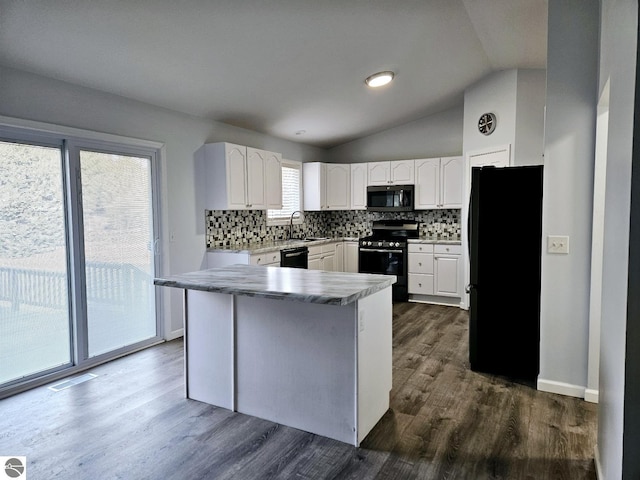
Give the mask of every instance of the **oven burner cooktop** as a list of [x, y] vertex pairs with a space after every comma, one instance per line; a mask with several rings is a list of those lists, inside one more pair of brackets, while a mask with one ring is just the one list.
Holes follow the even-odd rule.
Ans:
[[408, 239], [419, 237], [419, 222], [407, 220], [386, 220], [374, 222], [372, 226], [372, 235], [359, 240], [359, 273], [387, 274], [396, 276], [396, 282], [392, 287], [392, 297], [394, 301], [408, 301], [408, 274], [407, 270], [408, 258]]
[[372, 229], [372, 235], [362, 238], [359, 243], [360, 247], [397, 248], [406, 248], [408, 239], [413, 238], [418, 238], [419, 234], [419, 223], [412, 220], [385, 220], [373, 222]]

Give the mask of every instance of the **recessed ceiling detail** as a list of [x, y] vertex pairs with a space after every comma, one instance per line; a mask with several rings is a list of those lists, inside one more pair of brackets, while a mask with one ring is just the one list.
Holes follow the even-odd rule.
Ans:
[[389, 84], [393, 79], [395, 75], [393, 71], [383, 71], [374, 74], [366, 78], [365, 82], [368, 86], [372, 88], [377, 88]]

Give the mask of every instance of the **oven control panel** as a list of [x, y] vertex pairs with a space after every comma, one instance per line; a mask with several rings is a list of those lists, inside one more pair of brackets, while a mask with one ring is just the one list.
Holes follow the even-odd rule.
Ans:
[[407, 243], [403, 242], [398, 242], [382, 240], [363, 240], [359, 243], [361, 247], [382, 248], [405, 248]]

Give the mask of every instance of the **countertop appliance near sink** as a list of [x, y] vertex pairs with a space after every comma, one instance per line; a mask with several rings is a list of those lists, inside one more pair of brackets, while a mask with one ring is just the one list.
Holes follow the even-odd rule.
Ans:
[[282, 249], [280, 253], [281, 257], [280, 266], [283, 267], [299, 268], [308, 269], [308, 249], [305, 245], [304, 247], [295, 247]]

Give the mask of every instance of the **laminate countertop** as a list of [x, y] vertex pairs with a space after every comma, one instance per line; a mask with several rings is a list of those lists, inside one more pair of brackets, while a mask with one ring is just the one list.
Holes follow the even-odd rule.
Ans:
[[251, 242], [237, 243], [226, 246], [211, 247], [206, 250], [210, 253], [239, 253], [256, 254], [274, 252], [289, 248], [304, 246], [308, 247], [344, 241], [358, 241], [358, 238], [348, 238], [344, 237], [336, 238], [328, 238], [301, 239], [281, 240], [262, 242]]
[[[281, 240], [266, 242], [238, 243], [226, 246], [211, 247], [206, 250], [210, 253], [235, 253], [258, 254], [279, 251], [283, 249], [304, 246], [308, 247], [344, 241], [353, 241], [357, 242], [360, 239], [353, 237], [340, 237], [338, 238], [323, 238], [311, 240]], [[435, 237], [421, 237], [416, 239], [410, 239], [409, 243], [441, 244], [460, 245], [461, 239], [454, 239]]]
[[408, 239], [408, 243], [436, 244], [455, 245], [461, 245], [461, 239], [451, 239], [447, 238], [447, 239], [436, 237], [420, 237], [415, 239]]
[[335, 305], [346, 305], [391, 286], [396, 280], [396, 276], [335, 272], [290, 268], [243, 265], [231, 265], [231, 266], [198, 271], [154, 279], [155, 285], [220, 293], [295, 301], [299, 302]]

